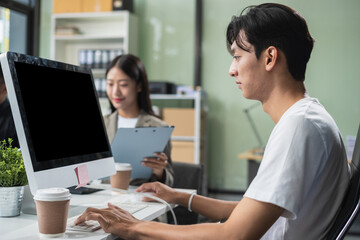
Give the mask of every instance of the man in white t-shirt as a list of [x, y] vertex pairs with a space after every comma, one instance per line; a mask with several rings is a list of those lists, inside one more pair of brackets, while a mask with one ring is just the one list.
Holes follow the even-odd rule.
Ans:
[[334, 121], [321, 104], [316, 99], [306, 96], [295, 103], [283, 114], [273, 130], [268, 142], [262, 163], [257, 175], [245, 193], [245, 197], [263, 202], [267, 202], [282, 207], [284, 211], [281, 216], [265, 235], [262, 239], [323, 239], [336, 215], [348, 185], [349, 177], [346, 156], [340, 134]]
[[147, 183], [137, 188], [138, 192], [150, 191], [168, 202], [188, 207], [189, 211], [195, 211], [211, 219], [217, 220], [226, 219], [222, 224], [201, 224], [186, 226], [175, 226], [152, 222], [139, 221], [123, 210], [111, 205], [104, 210], [90, 208], [76, 221], [78, 223], [91, 219], [99, 221], [104, 230], [126, 239], [289, 239], [324, 239], [330, 228], [349, 185], [350, 173], [341, 136], [335, 122], [320, 103], [306, 94], [304, 83], [306, 66], [313, 47], [313, 41], [304, 19], [292, 9], [283, 5], [270, 3], [250, 7], [238, 17], [234, 17], [227, 28], [227, 46], [233, 57], [229, 72], [245, 98], [261, 101], [264, 110], [272, 119], [276, 125], [268, 141], [258, 173], [240, 202], [231, 202], [207, 198], [202, 196], [178, 192], [160, 183]]

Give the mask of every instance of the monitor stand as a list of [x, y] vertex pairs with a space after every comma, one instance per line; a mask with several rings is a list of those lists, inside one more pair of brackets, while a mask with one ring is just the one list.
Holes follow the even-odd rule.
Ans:
[[30, 189], [29, 185], [27, 185], [24, 187], [24, 191], [22, 205], [21, 212], [25, 214], [37, 215], [36, 214], [36, 208], [35, 201], [31, 192]]

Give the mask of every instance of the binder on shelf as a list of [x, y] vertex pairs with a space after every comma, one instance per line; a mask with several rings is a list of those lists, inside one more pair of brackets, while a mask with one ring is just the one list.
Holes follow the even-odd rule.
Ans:
[[100, 93], [101, 97], [105, 97], [107, 96], [106, 92], [107, 82], [105, 78], [101, 79], [101, 84]]
[[86, 67], [92, 68], [94, 65], [94, 54], [92, 50], [87, 50], [86, 53]]
[[102, 51], [100, 50], [94, 50], [94, 68], [101, 68], [103, 64], [102, 63]]
[[106, 68], [106, 67], [110, 61], [111, 58], [109, 58], [109, 50], [102, 50], [101, 53], [101, 64], [102, 68]]
[[124, 54], [124, 50], [122, 49], [80, 49], [78, 52], [78, 62], [80, 66], [89, 67], [89, 68], [98, 69], [105, 69], [112, 60], [119, 55]]

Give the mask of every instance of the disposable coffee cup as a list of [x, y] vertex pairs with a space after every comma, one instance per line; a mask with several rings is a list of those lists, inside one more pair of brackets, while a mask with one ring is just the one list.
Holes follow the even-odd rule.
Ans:
[[116, 174], [111, 176], [110, 177], [111, 188], [117, 188], [125, 190], [127, 190], [129, 186], [130, 178], [132, 169], [131, 164], [127, 163], [115, 163]]
[[36, 210], [37, 214], [39, 231], [41, 236], [50, 238], [57, 237], [61, 237], [65, 233], [68, 215], [70, 200], [71, 195], [68, 189], [64, 188], [50, 188], [46, 189], [38, 189], [34, 197], [36, 205]]

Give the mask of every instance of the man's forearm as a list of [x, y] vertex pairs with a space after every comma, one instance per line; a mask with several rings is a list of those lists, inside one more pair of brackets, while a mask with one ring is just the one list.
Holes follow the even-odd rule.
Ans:
[[[205, 197], [200, 195], [195, 195], [192, 200], [190, 205], [191, 210], [204, 216], [212, 220], [217, 221], [228, 218], [233, 210], [236, 206], [238, 202], [234, 202], [214, 199]], [[175, 203], [187, 208], [188, 206], [191, 194], [181, 192], [177, 192], [175, 198]]]
[[188, 239], [190, 240], [197, 239], [201, 240], [202, 239], [206, 240], [215, 239], [227, 239], [223, 238], [225, 233], [223, 224], [213, 223], [181, 226], [177, 225], [170, 225], [162, 223], [156, 222], [146, 222], [144, 221], [132, 226], [129, 231], [130, 234], [129, 239], [144, 240], [151, 240], [155, 239], [160, 240], [166, 240], [170, 239], [175, 240], [180, 239], [184, 240]]

